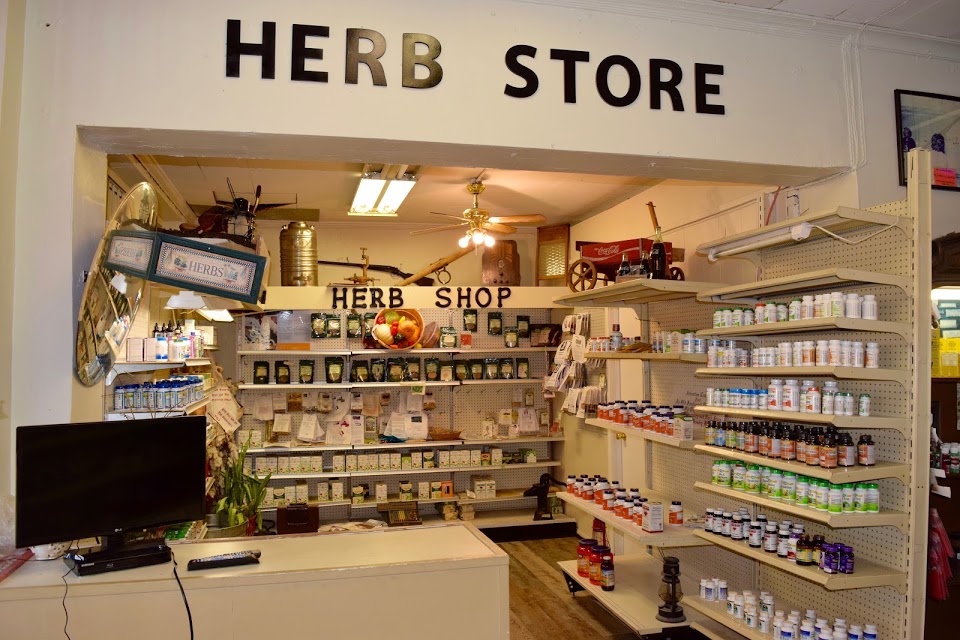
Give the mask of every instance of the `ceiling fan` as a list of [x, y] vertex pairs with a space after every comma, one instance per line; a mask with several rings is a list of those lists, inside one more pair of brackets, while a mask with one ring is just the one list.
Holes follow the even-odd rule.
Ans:
[[479, 196], [486, 188], [480, 179], [474, 179], [466, 186], [467, 190], [473, 197], [473, 206], [464, 210], [461, 216], [435, 212], [430, 213], [458, 220], [457, 224], [449, 224], [411, 232], [411, 236], [465, 227], [466, 234], [458, 241], [461, 247], [466, 248], [471, 241], [476, 245], [484, 244], [491, 247], [495, 242], [490, 233], [505, 235], [514, 234], [517, 230], [514, 224], [533, 224], [545, 222], [546, 218], [540, 214], [505, 216], [491, 216], [489, 211], [479, 207]]
[[257, 185], [253, 203], [246, 198], [237, 196], [228, 177], [227, 182], [232, 200], [228, 201], [220, 200], [215, 197], [216, 205], [208, 207], [199, 213], [197, 225], [190, 225], [180, 224], [181, 231], [194, 233], [198, 235], [231, 234], [231, 225], [235, 230], [237, 223], [241, 217], [245, 220], [247, 228], [243, 238], [247, 244], [252, 244], [256, 228], [255, 220], [257, 211], [270, 209], [295, 204], [290, 202], [260, 205], [261, 185]]

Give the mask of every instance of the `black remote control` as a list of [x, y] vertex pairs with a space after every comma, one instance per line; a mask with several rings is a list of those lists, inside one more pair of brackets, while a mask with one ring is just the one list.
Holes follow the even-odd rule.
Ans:
[[190, 560], [187, 567], [188, 571], [209, 569], [249, 564], [258, 564], [261, 553], [258, 549], [217, 555]]

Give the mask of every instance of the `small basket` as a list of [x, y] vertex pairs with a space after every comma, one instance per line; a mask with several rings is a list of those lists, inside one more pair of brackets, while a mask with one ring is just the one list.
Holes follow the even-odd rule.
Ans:
[[438, 441], [444, 441], [457, 440], [461, 439], [461, 431], [456, 431], [444, 429], [439, 429], [429, 428], [429, 436], [431, 440]]
[[377, 315], [377, 319], [381, 318], [387, 311], [393, 311], [416, 322], [420, 331], [416, 342], [408, 347], [401, 348], [391, 345], [387, 345], [374, 336], [378, 344], [383, 348], [398, 351], [405, 351], [414, 348], [423, 336], [425, 324], [423, 317], [416, 309], [383, 309]]

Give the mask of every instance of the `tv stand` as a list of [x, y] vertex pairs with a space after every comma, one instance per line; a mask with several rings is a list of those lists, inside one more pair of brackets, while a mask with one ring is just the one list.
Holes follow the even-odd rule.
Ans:
[[113, 571], [123, 570], [169, 562], [172, 557], [171, 549], [162, 540], [128, 544], [117, 544], [115, 540], [106, 543], [98, 550], [85, 549], [67, 553], [63, 560], [77, 576], [93, 575]]

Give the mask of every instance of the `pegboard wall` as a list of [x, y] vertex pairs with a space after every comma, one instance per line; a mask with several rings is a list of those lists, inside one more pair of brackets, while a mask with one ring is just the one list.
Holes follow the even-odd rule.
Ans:
[[[918, 381], [928, 374], [923, 354], [924, 326], [911, 333], [827, 332], [749, 338], [752, 347], [770, 347], [784, 341], [837, 339], [879, 343], [881, 368], [910, 371], [907, 383], [838, 380], [840, 391], [871, 394], [873, 416], [902, 416], [914, 425], [905, 435], [894, 429], [844, 430], [856, 439], [864, 432], [874, 437], [879, 459], [913, 465], [913, 476], [907, 484], [895, 479], [880, 479], [881, 509], [911, 513], [911, 522], [906, 533], [894, 527], [835, 528], [694, 488], [694, 481], [710, 482], [713, 456], [645, 441], [621, 441], [612, 450], [621, 460], [611, 462], [611, 472], [618, 468], [628, 486], [641, 486], [657, 493], [664, 500], [682, 500], [687, 519], [701, 517], [706, 508], [719, 507], [734, 511], [746, 506], [754, 516], [765, 512], [770, 520], [804, 521], [806, 532], [854, 547], [856, 556], [905, 573], [910, 579], [907, 596], [890, 587], [830, 591], [773, 567], [711, 546], [662, 550], [680, 558], [685, 578], [718, 577], [728, 580], [732, 588], [772, 591], [778, 608], [815, 609], [820, 617], [841, 617], [852, 623], [877, 625], [882, 638], [912, 639], [912, 630], [922, 628], [922, 598], [926, 569], [918, 564], [925, 548], [927, 503], [923, 475], [926, 455], [923, 430], [928, 401]], [[856, 285], [804, 290], [809, 294], [837, 291], [876, 295], [879, 320], [917, 325], [917, 301], [929, 296], [916, 265], [930, 263], [929, 249], [920, 246], [925, 227], [929, 243], [929, 221], [919, 221], [919, 208], [905, 201], [876, 206], [873, 210], [902, 217], [899, 225], [871, 237], [877, 228], [844, 234], [854, 245], [829, 238], [762, 251], [757, 278], [765, 280], [833, 267], [845, 267], [906, 277], [911, 284], [906, 290], [891, 286]], [[611, 399], [649, 398], [655, 405], [683, 404], [689, 412], [704, 401], [706, 387], [766, 387], [772, 376], [740, 377], [696, 377], [697, 365], [669, 361], [627, 362], [609, 361]], [[626, 314], [650, 322], [645, 331], [686, 329], [697, 330], [712, 326], [712, 314], [717, 306], [684, 299], [617, 310], [622, 324]], [[703, 438], [702, 426], [715, 415], [696, 417], [695, 438]], [[763, 297], [763, 300], [790, 301], [795, 295]], [[628, 552], [642, 549], [638, 543], [623, 542]]]
[[[275, 397], [279, 408], [291, 401], [291, 434], [276, 435], [276, 441], [285, 444], [294, 439], [306, 411], [292, 409], [300, 402], [305, 409], [315, 407], [318, 394], [329, 393], [336, 402], [349, 403], [351, 393], [374, 394], [382, 399], [384, 417], [400, 409], [403, 399], [411, 392], [401, 386], [340, 388], [323, 383], [325, 357], [344, 358], [343, 382], [348, 384], [353, 361], [393, 357], [420, 358], [423, 379], [423, 360], [434, 357], [444, 362], [489, 357], [527, 358], [529, 365], [529, 383], [520, 383], [515, 380], [478, 385], [427, 387], [426, 391], [434, 400], [436, 408], [426, 412], [430, 427], [458, 430], [464, 439], [478, 439], [482, 432], [481, 421], [515, 405], [532, 407], [537, 413], [549, 411], [549, 403], [543, 398], [541, 379], [550, 372], [553, 350], [531, 348], [529, 338], [521, 338], [517, 350], [505, 350], [503, 335], [488, 334], [488, 310], [480, 309], [472, 349], [459, 348], [448, 353], [422, 353], [418, 350], [365, 353], [361, 339], [346, 338], [346, 311], [325, 310], [285, 312], [284, 322], [309, 322], [311, 313], [339, 314], [342, 323], [341, 338], [309, 339], [310, 353], [252, 349], [251, 337], [260, 328], [251, 321], [251, 331], [238, 331], [238, 381], [253, 383], [253, 362], [261, 360], [269, 361], [272, 383], [276, 363], [283, 360], [290, 366], [292, 378], [296, 376], [300, 360], [313, 360], [315, 385], [307, 389], [276, 389], [266, 385], [253, 389], [242, 389], [238, 398], [244, 410], [238, 435], [247, 431], [259, 431], [264, 438], [267, 434], [267, 424], [253, 415], [256, 399], [265, 396]], [[341, 475], [347, 500], [353, 485], [365, 484], [372, 496], [364, 506], [321, 505], [321, 521], [378, 517], [372, 498], [375, 484], [386, 483], [389, 496], [398, 495], [400, 480], [413, 480], [415, 495], [419, 481], [453, 480], [456, 493], [469, 489], [472, 475], [489, 473], [496, 479], [498, 492], [530, 488], [545, 471], [557, 475], [555, 467], [515, 465], [488, 470], [459, 471], [455, 468], [428, 474], [416, 473], [351, 476], [347, 471]], [[333, 474], [333, 455], [357, 453], [459, 450], [501, 448], [507, 454], [517, 452], [520, 448], [533, 449], [539, 462], [553, 460], [556, 443], [507, 440], [429, 448], [402, 446], [366, 450], [362, 444], [306, 453], [280, 448], [251, 456], [317, 456], [322, 458], [322, 474]], [[463, 310], [424, 309], [421, 313], [426, 323], [435, 322], [439, 327], [452, 326], [459, 333], [464, 330]], [[550, 311], [546, 309], [498, 309], [504, 328], [516, 326], [518, 314], [529, 317], [531, 324], [550, 323]], [[517, 490], [494, 501], [475, 503], [476, 511], [534, 507], [535, 498], [513, 497]], [[273, 476], [270, 487], [290, 487], [306, 481], [310, 501], [316, 500], [318, 483], [333, 481], [328, 477], [292, 478]], [[544, 429], [523, 436], [548, 435], [548, 427]], [[498, 436], [507, 436], [508, 427], [498, 426]], [[423, 514], [433, 513], [431, 504], [423, 504]], [[533, 405], [526, 404], [531, 395], [532, 391]]]

